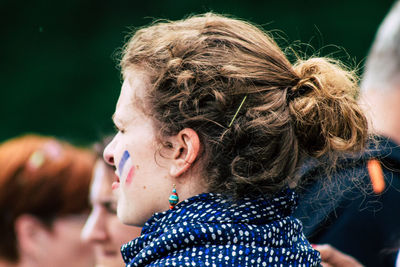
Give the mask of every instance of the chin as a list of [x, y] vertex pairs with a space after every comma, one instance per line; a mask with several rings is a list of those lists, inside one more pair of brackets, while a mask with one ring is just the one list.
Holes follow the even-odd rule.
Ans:
[[128, 224], [128, 222], [125, 217], [123, 213], [118, 211], [117, 214], [117, 216], [120, 222], [124, 224]]
[[117, 216], [120, 222], [127, 225], [132, 225], [132, 218], [129, 218], [132, 216], [129, 216], [129, 212], [127, 212], [127, 210], [122, 207], [118, 206], [117, 212]]
[[138, 227], [143, 227], [147, 219], [143, 221], [139, 220], [144, 218], [134, 218], [130, 216], [122, 216], [126, 214], [117, 214], [120, 222], [126, 225]]
[[132, 220], [132, 218], [123, 217], [118, 216], [119, 219], [121, 223], [126, 224], [124, 225], [134, 226], [138, 226], [135, 220]]
[[145, 223], [149, 220], [153, 213], [147, 214], [146, 210], [144, 210], [140, 205], [139, 207], [143, 209], [138, 210], [140, 211], [134, 212], [133, 210], [137, 206], [133, 205], [127, 205], [130, 204], [122, 199], [118, 200], [117, 212], [117, 216], [120, 222], [126, 225], [139, 227], [143, 227]]

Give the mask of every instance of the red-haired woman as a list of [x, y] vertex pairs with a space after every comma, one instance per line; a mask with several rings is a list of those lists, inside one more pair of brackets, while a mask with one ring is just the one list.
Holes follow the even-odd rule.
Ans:
[[89, 210], [88, 194], [92, 169], [94, 164], [94, 156], [89, 152], [51, 138], [32, 135], [28, 135], [7, 141], [0, 145], [0, 237], [0, 266], [36, 266], [41, 267], [64, 266], [87, 267], [92, 265], [93, 259], [91, 247], [86, 245], [80, 241], [80, 234]]

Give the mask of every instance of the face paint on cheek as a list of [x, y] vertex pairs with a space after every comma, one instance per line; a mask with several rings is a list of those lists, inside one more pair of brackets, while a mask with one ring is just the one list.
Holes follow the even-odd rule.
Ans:
[[119, 173], [120, 179], [121, 181], [125, 181], [128, 185], [129, 184], [132, 182], [133, 175], [134, 177], [135, 168], [132, 162], [130, 155], [128, 151], [124, 151], [124, 152], [118, 167], [119, 167]]

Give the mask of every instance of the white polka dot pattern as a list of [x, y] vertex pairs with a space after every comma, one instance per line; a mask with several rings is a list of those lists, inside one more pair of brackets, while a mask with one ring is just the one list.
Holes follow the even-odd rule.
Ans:
[[127, 266], [286, 266], [319, 266], [320, 258], [319, 253], [312, 248], [302, 233], [302, 227], [300, 221], [290, 216], [296, 203], [295, 195], [293, 191], [286, 189], [271, 198], [246, 198], [240, 201], [233, 203], [221, 195], [209, 193], [196, 196], [181, 202], [172, 210], [156, 214], [147, 222], [142, 231], [141, 236], [122, 246], [122, 255]]

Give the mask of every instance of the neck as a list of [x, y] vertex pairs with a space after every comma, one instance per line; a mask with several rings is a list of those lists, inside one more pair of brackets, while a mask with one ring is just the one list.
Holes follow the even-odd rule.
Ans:
[[180, 202], [187, 199], [199, 194], [208, 192], [207, 187], [205, 184], [205, 179], [200, 176], [190, 176], [176, 181], [176, 185], [178, 192]]
[[[179, 198], [179, 202], [183, 201], [192, 197], [200, 194], [209, 192], [208, 187], [206, 180], [203, 176], [199, 166], [202, 164], [195, 164], [190, 170], [184, 173], [180, 176], [175, 178], [173, 181], [174, 184], [176, 184], [176, 188]], [[197, 163], [202, 163], [201, 161]]]
[[374, 89], [370, 89], [361, 95], [359, 103], [367, 117], [369, 123], [369, 127], [372, 133], [382, 135], [390, 138], [400, 145], [400, 85], [399, 88], [393, 88], [384, 90]]

